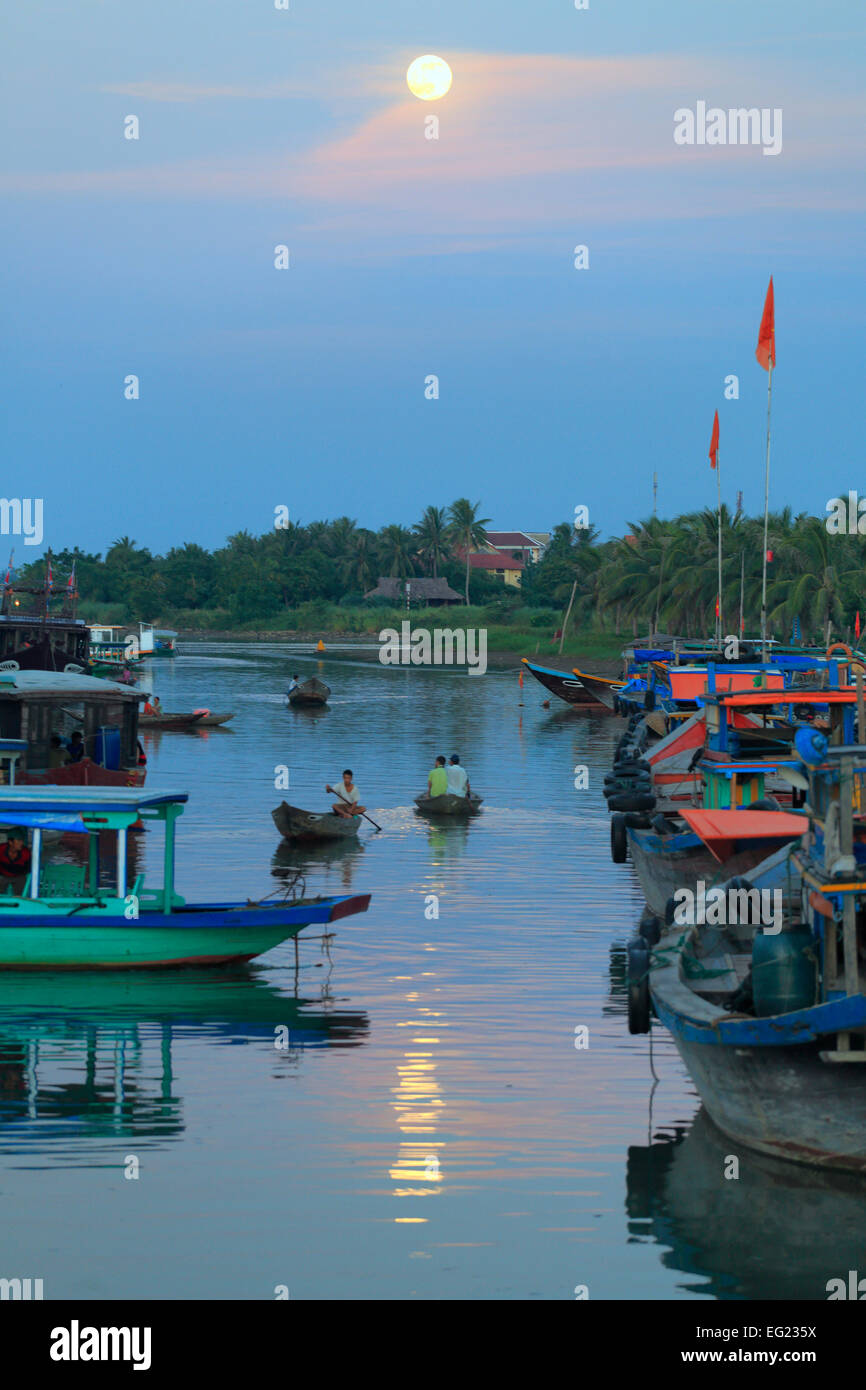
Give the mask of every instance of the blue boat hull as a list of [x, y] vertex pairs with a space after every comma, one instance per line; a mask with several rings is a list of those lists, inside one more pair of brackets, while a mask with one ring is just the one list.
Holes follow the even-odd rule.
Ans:
[[231, 904], [184, 905], [168, 913], [144, 910], [134, 921], [58, 908], [58, 912], [24, 915], [17, 912], [0, 913], [0, 970], [114, 970], [227, 964], [251, 959], [296, 936], [305, 926], [329, 923], [367, 909], [370, 895], [344, 895], [296, 905], [272, 904]]

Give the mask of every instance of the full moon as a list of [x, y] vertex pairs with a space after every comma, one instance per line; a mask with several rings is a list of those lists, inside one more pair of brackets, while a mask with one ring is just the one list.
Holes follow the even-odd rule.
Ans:
[[428, 54], [417, 58], [410, 65], [407, 72], [407, 83], [411, 92], [420, 99], [429, 101], [439, 99], [447, 93], [452, 83], [452, 74], [449, 65], [440, 57]]

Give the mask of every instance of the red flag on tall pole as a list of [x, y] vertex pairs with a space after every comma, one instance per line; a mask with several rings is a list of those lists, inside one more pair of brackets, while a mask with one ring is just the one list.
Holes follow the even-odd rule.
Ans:
[[859, 639], [861, 630], [860, 610], [857, 610], [855, 620], [855, 637]]
[[756, 358], [759, 364], [767, 371], [776, 365], [775, 333], [774, 314], [774, 296], [773, 279], [771, 275], [767, 292], [760, 326], [758, 343], [756, 350]]
[[718, 410], [716, 410], [714, 418], [709, 453], [709, 458], [713, 469], [717, 468], [717, 460], [719, 444], [719, 423]]

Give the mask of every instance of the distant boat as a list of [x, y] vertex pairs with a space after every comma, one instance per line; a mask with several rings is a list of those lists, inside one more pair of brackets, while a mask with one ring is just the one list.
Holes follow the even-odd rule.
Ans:
[[[187, 793], [110, 787], [63, 788], [18, 786], [0, 789], [0, 822], [32, 828], [31, 868], [17, 893], [0, 894], [0, 970], [105, 970], [210, 965], [249, 960], [296, 936], [306, 925], [329, 923], [368, 909], [369, 894], [267, 901], [188, 903], [174, 890], [175, 823], [187, 800]], [[161, 820], [165, 833], [164, 854], [159, 856], [164, 881], [150, 888], [140, 873], [129, 882], [127, 834], [143, 814], [152, 830]], [[89, 848], [86, 865], [42, 863], [43, 832], [55, 830], [82, 836]], [[106, 832], [116, 836], [116, 869], [109, 883], [100, 868], [99, 836]]]
[[475, 795], [469, 797], [452, 794], [445, 794], [436, 797], [420, 796], [415, 798], [415, 804], [419, 812], [426, 815], [445, 815], [455, 817], [466, 817], [477, 814], [480, 810], [483, 798]]
[[173, 630], [153, 628], [153, 646], [152, 657], [172, 657], [176, 655], [176, 641], [178, 634]]
[[334, 812], [320, 813], [309, 812], [282, 802], [280, 806], [272, 811], [272, 817], [279, 832], [285, 840], [296, 841], [335, 840], [357, 837], [360, 821], [360, 816], [344, 817]]
[[174, 729], [183, 730], [193, 728], [222, 726], [235, 717], [233, 712], [222, 714], [213, 713], [207, 710], [202, 710], [186, 713], [162, 712], [158, 714], [139, 714], [139, 729]]
[[324, 706], [327, 702], [331, 692], [329, 687], [315, 676], [288, 692], [288, 703], [294, 706]]
[[537, 680], [549, 691], [569, 704], [590, 706], [598, 704], [596, 700], [590, 695], [581, 682], [570, 672], [545, 667], [530, 661], [526, 658], [522, 658], [522, 663]]

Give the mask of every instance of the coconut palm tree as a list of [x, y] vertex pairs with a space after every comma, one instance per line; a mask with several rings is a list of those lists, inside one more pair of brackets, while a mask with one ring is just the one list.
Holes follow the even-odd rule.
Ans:
[[449, 530], [455, 546], [464, 552], [465, 558], [465, 604], [469, 607], [469, 581], [470, 553], [488, 542], [486, 528], [491, 518], [478, 518], [481, 503], [472, 504], [467, 498], [458, 498], [448, 509]]
[[446, 509], [433, 506], [427, 506], [420, 522], [414, 525], [413, 530], [419, 542], [417, 553], [432, 570], [433, 577], [437, 579], [439, 562], [447, 558], [451, 552], [451, 540]]
[[845, 596], [860, 579], [860, 568], [851, 564], [851, 552], [844, 542], [846, 538], [829, 534], [824, 520], [813, 517], [798, 517], [795, 526], [780, 548], [780, 560], [791, 576], [776, 579], [771, 588], [772, 609], [770, 617], [791, 619], [803, 615], [804, 624], [814, 632], [821, 626], [825, 644], [829, 645], [833, 624], [841, 628], [845, 620]]
[[416, 572], [414, 561], [414, 539], [411, 531], [401, 525], [393, 524], [382, 529], [379, 533], [379, 543], [384, 562], [391, 577], [405, 578], [410, 577]]

